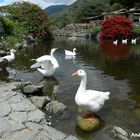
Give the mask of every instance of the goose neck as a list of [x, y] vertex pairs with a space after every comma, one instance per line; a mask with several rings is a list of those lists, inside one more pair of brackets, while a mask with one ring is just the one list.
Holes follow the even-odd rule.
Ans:
[[14, 57], [15, 57], [15, 54], [12, 52], [10, 52], [10, 55]]
[[78, 91], [82, 91], [80, 90], [85, 91], [86, 89], [87, 77], [86, 75], [83, 77], [81, 77], [81, 81]]
[[51, 55], [52, 63], [54, 64], [54, 68], [58, 68], [59, 66], [59, 65], [55, 57], [54, 56], [53, 52]]
[[76, 54], [76, 52], [77, 51], [73, 50], [73, 53]]

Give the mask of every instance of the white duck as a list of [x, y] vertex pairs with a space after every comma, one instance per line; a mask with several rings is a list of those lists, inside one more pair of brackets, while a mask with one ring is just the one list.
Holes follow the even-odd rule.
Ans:
[[131, 40], [131, 44], [136, 44], [136, 38]]
[[110, 92], [105, 92], [93, 90], [86, 90], [86, 86], [87, 80], [86, 72], [83, 70], [78, 70], [78, 71], [72, 74], [72, 76], [79, 76], [81, 78], [81, 82], [79, 87], [75, 96], [75, 101], [76, 103], [82, 110], [92, 112], [96, 112], [98, 111], [103, 107], [105, 100], [109, 99]]
[[127, 44], [127, 41], [129, 40], [125, 39], [123, 40], [122, 38], [122, 44]]
[[16, 50], [12, 49], [10, 51], [10, 55], [9, 55], [2, 57], [1, 58], [1, 59], [5, 59], [10, 63], [15, 60], [15, 54]]
[[31, 68], [37, 68], [37, 70], [41, 72], [44, 76], [48, 77], [52, 76], [55, 72], [58, 67], [59, 69], [59, 65], [55, 57], [54, 58], [54, 53], [57, 48], [53, 48], [52, 50], [51, 48], [51, 51], [50, 55], [45, 55], [38, 58], [34, 60], [36, 60], [36, 63], [31, 66]]
[[65, 50], [65, 55], [71, 56], [75, 56], [76, 54], [76, 52], [74, 52], [78, 49], [74, 48], [73, 47], [73, 52], [69, 51], [70, 50]]
[[118, 40], [114, 40], [116, 41], [113, 41], [113, 44], [117, 46], [118, 42]]

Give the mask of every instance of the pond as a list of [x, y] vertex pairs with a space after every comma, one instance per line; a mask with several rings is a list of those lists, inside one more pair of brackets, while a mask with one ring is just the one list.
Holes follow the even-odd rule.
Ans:
[[[54, 40], [51, 44], [43, 45], [37, 47], [26, 49], [20, 50], [17, 52], [16, 59], [12, 65], [7, 69], [7, 72], [1, 73], [0, 77], [1, 81], [10, 82], [9, 78], [14, 76], [17, 78], [31, 81], [35, 84], [42, 83], [44, 86], [44, 95], [48, 95], [52, 98], [56, 98], [60, 102], [64, 103], [69, 109], [69, 113], [67, 115], [59, 117], [54, 117], [52, 114], [52, 125], [57, 129], [62, 131], [67, 134], [72, 134], [76, 136], [82, 140], [98, 140], [101, 134], [103, 129], [107, 126], [111, 125], [115, 125], [120, 127], [125, 128], [133, 132], [139, 132], [140, 120], [140, 45], [136, 45], [132, 46], [128, 45], [120, 46], [113, 46], [110, 44], [105, 48], [104, 43], [100, 45], [96, 42], [88, 41], [78, 41], [74, 42], [62, 40]], [[88, 79], [87, 88], [92, 89], [111, 92], [110, 99], [106, 101], [104, 106], [97, 114], [101, 117], [102, 121], [101, 127], [97, 131], [88, 133], [84, 132], [78, 128], [76, 123], [76, 119], [78, 115], [78, 109], [74, 101], [74, 97], [80, 82], [79, 78], [72, 77], [72, 73], [79, 69], [83, 69], [86, 70]], [[37, 71], [29, 68], [34, 62], [29, 60], [49, 53], [51, 47], [55, 47], [60, 48], [56, 51], [55, 56], [60, 64], [60, 68], [56, 72], [53, 79], [43, 78], [42, 74]], [[71, 59], [65, 58], [64, 49], [72, 50], [75, 46], [77, 49], [77, 56]], [[120, 47], [124, 47], [123, 50], [117, 49]]]

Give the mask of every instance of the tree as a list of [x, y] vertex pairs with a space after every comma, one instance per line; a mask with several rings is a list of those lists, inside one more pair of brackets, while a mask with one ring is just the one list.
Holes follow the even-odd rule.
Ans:
[[140, 5], [140, 1], [138, 0], [110, 0], [110, 4], [111, 6], [116, 3], [120, 3], [121, 4], [125, 7], [129, 9], [130, 8], [132, 8], [138, 5], [139, 3]]
[[119, 16], [114, 16], [114, 17], [107, 19], [106, 20], [102, 22], [101, 36], [104, 40], [106, 38], [110, 39], [121, 38], [127, 38], [131, 36], [132, 34], [132, 22], [127, 18]]
[[49, 25], [47, 13], [38, 6], [37, 5], [26, 2], [18, 2], [11, 5], [6, 6], [5, 8], [12, 16], [11, 20], [12, 19], [15, 23], [17, 27], [21, 29], [22, 26], [24, 30], [24, 33], [22, 34], [31, 34], [35, 36], [37, 36], [41, 38], [45, 38], [48, 37], [49, 33]]

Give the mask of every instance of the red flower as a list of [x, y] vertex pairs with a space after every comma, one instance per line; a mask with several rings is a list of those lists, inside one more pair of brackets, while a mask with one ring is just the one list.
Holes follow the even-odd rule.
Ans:
[[101, 23], [102, 27], [101, 36], [103, 38], [109, 38], [113, 39], [118, 37], [121, 38], [126, 38], [132, 35], [132, 22], [127, 18], [119, 16], [115, 16], [112, 18], [107, 19]]

